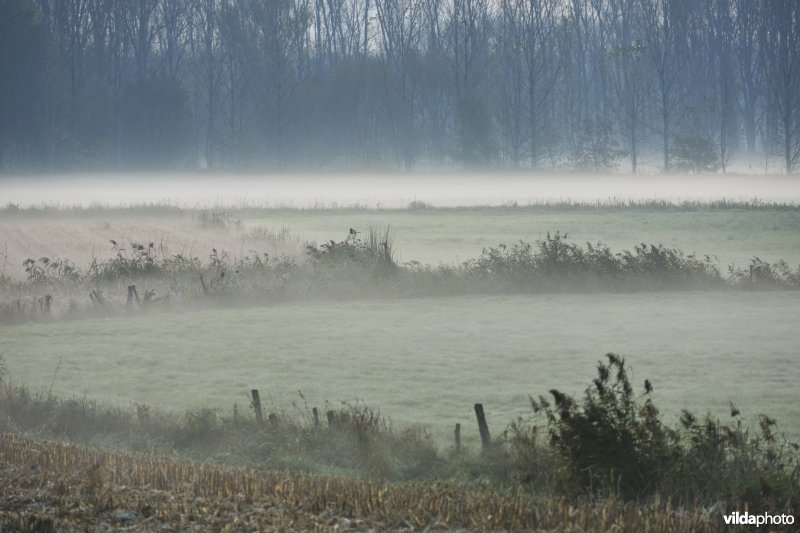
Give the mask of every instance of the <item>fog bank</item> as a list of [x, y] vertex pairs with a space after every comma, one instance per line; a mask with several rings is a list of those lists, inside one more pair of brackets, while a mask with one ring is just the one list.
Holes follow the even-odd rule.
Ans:
[[559, 174], [555, 175], [485, 174], [467, 174], [389, 175], [267, 175], [251, 176], [179, 174], [173, 175], [128, 175], [110, 174], [12, 177], [0, 181], [0, 197], [3, 207], [10, 202], [24, 207], [37, 205], [86, 206], [97, 204], [113, 206], [164, 202], [182, 207], [247, 206], [274, 207], [340, 207], [401, 208], [416, 200], [444, 207], [482, 205], [521, 204], [570, 201], [579, 202], [658, 199], [670, 202], [728, 200], [736, 201], [757, 199], [769, 202], [800, 203], [800, 180], [790, 176], [696, 175], [676, 176], [654, 175], [643, 176]]

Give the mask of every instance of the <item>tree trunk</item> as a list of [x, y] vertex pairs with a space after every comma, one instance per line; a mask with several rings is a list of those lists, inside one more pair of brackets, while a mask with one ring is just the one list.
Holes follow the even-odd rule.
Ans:
[[787, 116], [784, 122], [784, 148], [785, 164], [786, 174], [789, 175], [792, 173], [792, 148], [791, 121], [791, 117]]
[[662, 103], [663, 106], [662, 113], [663, 141], [664, 159], [664, 173], [669, 173], [671, 169], [670, 167], [669, 140], [669, 120], [667, 108], [666, 109], [667, 103], [666, 98], [662, 98]]
[[[2, 173], [5, 167], [5, 124], [6, 122], [4, 108], [1, 101], [0, 103], [0, 173]], [[0, 97], [4, 94], [2, 90], [0, 90]]]

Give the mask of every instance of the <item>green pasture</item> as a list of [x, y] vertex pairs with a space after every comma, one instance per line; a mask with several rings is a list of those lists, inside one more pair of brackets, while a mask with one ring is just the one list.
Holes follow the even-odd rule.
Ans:
[[654, 399], [669, 421], [683, 408], [725, 416], [732, 400], [751, 423], [760, 412], [774, 416], [793, 437], [800, 435], [800, 330], [800, 294], [793, 292], [733, 292], [495, 296], [318, 303], [255, 309], [176, 313], [167, 312], [103, 319], [28, 324], [0, 329], [0, 348], [11, 379], [38, 391], [49, 391], [62, 396], [83, 395], [102, 402], [123, 406], [143, 403], [159, 409], [183, 411], [207, 406], [230, 411], [235, 402], [245, 409], [250, 388], [259, 388], [268, 408], [298, 414], [297, 410], [357, 399], [380, 410], [398, 425], [422, 424], [446, 444], [454, 424], [461, 421], [467, 440], [477, 438], [471, 405], [483, 402], [493, 432], [498, 433], [515, 417], [530, 415], [528, 395], [546, 394], [553, 387], [579, 396], [595, 374], [595, 363], [611, 350], [625, 356], [639, 387], [647, 377], [655, 386]]

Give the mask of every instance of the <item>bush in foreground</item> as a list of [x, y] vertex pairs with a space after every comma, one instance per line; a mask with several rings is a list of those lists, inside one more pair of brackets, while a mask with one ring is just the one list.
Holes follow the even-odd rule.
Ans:
[[[564, 488], [581, 493], [618, 495], [625, 499], [641, 499], [657, 494], [683, 501], [746, 503], [752, 511], [772, 509], [800, 509], [800, 458], [797, 445], [779, 437], [775, 430], [775, 420], [761, 414], [759, 432], [753, 432], [742, 425], [737, 408], [731, 407], [732, 422], [726, 424], [708, 415], [701, 421], [688, 411], [683, 412], [678, 428], [670, 428], [665, 425], [650, 397], [653, 385], [646, 379], [643, 392], [637, 396], [629, 379], [624, 360], [615, 354], [607, 354], [608, 363], [598, 363], [598, 374], [580, 401], [557, 390], [551, 390], [552, 403], [543, 397], [531, 400], [534, 411], [543, 414], [546, 420], [548, 442], [564, 466]], [[528, 448], [539, 444], [527, 438], [517, 429], [510, 438], [511, 447]]]

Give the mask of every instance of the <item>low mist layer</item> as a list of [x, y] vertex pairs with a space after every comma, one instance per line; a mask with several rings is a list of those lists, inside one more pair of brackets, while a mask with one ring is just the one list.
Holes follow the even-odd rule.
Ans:
[[800, 181], [791, 176], [711, 175], [668, 176], [662, 175], [629, 176], [605, 174], [533, 174], [501, 173], [458, 173], [374, 175], [364, 174], [347, 175], [269, 174], [265, 175], [97, 174], [2, 178], [3, 200], [24, 206], [46, 205], [87, 207], [92, 205], [129, 206], [136, 204], [168, 204], [180, 207], [293, 207], [297, 208], [347, 206], [398, 208], [407, 207], [416, 200], [442, 207], [496, 205], [515, 203], [520, 205], [559, 202], [617, 202], [655, 200], [666, 202], [726, 200], [800, 203]]

